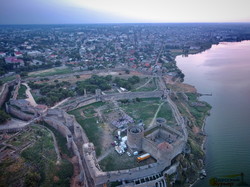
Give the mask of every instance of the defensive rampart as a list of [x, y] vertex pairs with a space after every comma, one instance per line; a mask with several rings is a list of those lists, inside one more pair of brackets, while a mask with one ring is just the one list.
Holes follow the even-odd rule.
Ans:
[[16, 81], [11, 81], [13, 82], [6, 83], [4, 84], [0, 93], [0, 107], [3, 105], [7, 98], [9, 90], [9, 87], [15, 85]]
[[103, 95], [97, 95], [89, 97], [79, 97], [68, 101], [69, 103], [60, 107], [62, 109], [66, 111], [74, 110], [74, 109], [91, 104], [98, 101], [120, 100], [126, 99], [145, 98], [151, 98], [151, 97], [155, 98], [159, 98], [163, 96], [164, 96], [164, 91], [160, 90], [159, 91], [143, 92], [128, 92], [111, 94]]
[[19, 109], [18, 109], [13, 106], [8, 106], [8, 113], [9, 113], [15, 117], [16, 117], [22, 120], [27, 121], [28, 121], [34, 118], [34, 115], [33, 114], [29, 114], [24, 112]]
[[81, 146], [84, 141], [88, 141], [88, 140], [85, 134], [79, 124], [75, 121], [74, 117], [66, 113], [62, 110], [56, 109], [50, 109], [47, 111], [47, 115], [43, 116], [42, 119], [45, 122], [49, 125], [54, 128], [62, 134], [66, 139], [68, 148], [72, 149], [73, 152], [75, 156], [77, 156], [78, 163], [79, 165], [80, 173], [78, 177], [80, 182], [82, 183], [81, 186], [88, 187], [87, 178], [85, 173], [87, 169], [84, 169], [83, 164], [82, 158], [80, 153], [79, 148], [77, 145], [77, 141], [78, 143], [79, 141]]
[[120, 93], [112, 94], [102, 95], [100, 96], [100, 100], [105, 101], [113, 99], [114, 100], [130, 99], [141, 98], [148, 98], [153, 97], [157, 98], [158, 97], [162, 97], [164, 93], [163, 91], [152, 91], [150, 92], [130, 92]]

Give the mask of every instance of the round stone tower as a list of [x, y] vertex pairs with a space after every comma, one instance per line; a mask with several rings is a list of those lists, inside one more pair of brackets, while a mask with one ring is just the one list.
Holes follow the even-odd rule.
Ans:
[[136, 151], [141, 151], [142, 149], [142, 141], [144, 134], [144, 128], [141, 126], [129, 126], [127, 130], [127, 143], [129, 148]]
[[166, 124], [166, 119], [164, 118], [156, 118], [156, 124], [157, 126], [161, 126]]

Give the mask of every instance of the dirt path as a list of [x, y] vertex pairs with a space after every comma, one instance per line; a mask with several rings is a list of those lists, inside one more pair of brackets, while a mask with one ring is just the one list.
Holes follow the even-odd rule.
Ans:
[[109, 149], [103, 154], [99, 157], [97, 158], [97, 162], [99, 162], [108, 156], [114, 149], [113, 147]]
[[153, 78], [152, 76], [147, 82], [140, 86], [135, 89], [137, 90], [141, 88], [146, 86]]
[[54, 144], [55, 151], [57, 155], [57, 160], [56, 164], [60, 164], [61, 162], [61, 158], [60, 153], [56, 139], [54, 134], [51, 130], [44, 126], [41, 126], [50, 132], [52, 136]]
[[31, 105], [35, 107], [36, 105], [37, 107], [37, 104], [33, 97], [33, 96], [30, 91], [31, 90], [27, 83], [21, 83], [28, 88], [26, 90], [26, 96], [29, 98], [25, 99], [30, 102]]
[[2, 95], [3, 92], [5, 88], [6, 84], [7, 83], [4, 83], [1, 88], [0, 96], [1, 95]]
[[55, 105], [52, 107], [50, 108], [52, 109], [56, 108], [60, 105], [64, 103], [70, 99], [70, 97], [67, 98], [59, 102]]
[[165, 102], [162, 102], [159, 106], [156, 112], [155, 113], [155, 114], [152, 120], [151, 121], [151, 122], [148, 127], [148, 128], [152, 127], [159, 112], [162, 106]]

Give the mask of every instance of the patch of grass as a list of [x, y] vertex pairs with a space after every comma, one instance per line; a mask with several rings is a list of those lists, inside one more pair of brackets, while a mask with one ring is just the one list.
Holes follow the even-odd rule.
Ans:
[[193, 102], [196, 101], [197, 101], [197, 94], [195, 93], [185, 93], [188, 97], [189, 100]]
[[156, 80], [155, 76], [150, 82], [149, 80], [149, 83], [145, 85], [146, 86], [140, 88], [136, 90], [137, 87], [141, 87], [140, 86], [145, 84], [148, 80], [147, 78], [142, 79], [140, 80], [144, 80], [139, 83], [141, 84], [138, 84], [134, 85], [134, 89], [132, 91], [136, 92], [151, 91], [155, 90], [157, 88], [156, 86], [156, 82], [155, 78]]
[[59, 147], [61, 152], [64, 154], [65, 154], [69, 157], [72, 157], [73, 155], [72, 151], [70, 151], [67, 147], [67, 142], [66, 138], [62, 135], [55, 129], [49, 125], [45, 123], [41, 124], [45, 126], [53, 132], [55, 136]]
[[56, 68], [52, 68], [52, 69], [49, 70], [51, 71], [41, 71], [41, 72], [40, 74], [38, 70], [38, 72], [33, 72], [28, 75], [31, 77], [43, 77], [56, 75], [67, 74], [75, 72], [70, 68], [60, 69]]
[[73, 165], [68, 160], [64, 159], [57, 170], [56, 175], [57, 176], [59, 177], [59, 180], [55, 182], [54, 180], [53, 186], [63, 187], [67, 187], [70, 186], [70, 180], [72, 176], [74, 171], [73, 170]]
[[16, 77], [14, 74], [13, 76], [11, 76], [5, 77], [0, 79], [3, 83], [7, 83], [6, 82], [14, 80]]
[[[101, 145], [101, 139], [102, 133], [101, 129], [100, 124], [97, 124], [98, 118], [91, 115], [91, 117], [85, 118], [81, 115], [81, 111], [87, 109], [88, 112], [93, 112], [94, 108], [97, 107], [104, 105], [104, 103], [102, 102], [98, 102], [96, 103], [79, 108], [69, 112], [69, 114], [74, 115], [77, 121], [82, 127], [86, 133], [90, 141], [95, 145], [96, 155], [99, 156], [100, 156], [102, 148]], [[92, 113], [86, 113], [90, 115]]]
[[123, 155], [119, 155], [117, 152], [113, 151], [105, 158], [99, 162], [100, 166], [101, 167], [103, 171], [108, 171], [121, 170], [138, 167], [141, 166], [156, 162], [156, 160], [152, 158], [152, 157], [141, 162], [137, 162], [136, 160], [136, 156], [131, 156], [129, 157], [125, 152]]
[[[36, 141], [33, 146], [28, 148], [21, 153], [21, 155], [25, 160], [26, 163], [34, 168], [34, 170], [38, 173], [41, 178], [39, 182], [39, 186], [65, 186], [65, 187], [70, 185], [70, 180], [73, 174], [73, 166], [70, 162], [63, 158], [60, 165], [56, 165], [57, 156], [54, 148], [54, 144], [53, 139], [49, 131], [40, 127], [32, 127], [35, 129], [36, 137]], [[61, 135], [59, 135], [54, 132], [59, 146], [60, 151], [65, 151], [62, 147], [66, 146], [66, 142], [61, 140]], [[53, 131], [53, 128], [49, 129]], [[56, 176], [57, 180], [54, 180]]]
[[197, 159], [202, 159], [204, 155], [204, 153], [201, 148], [201, 146], [199, 146], [196, 142], [189, 138], [188, 141], [189, 146], [190, 144], [192, 154], [194, 154]]
[[26, 98], [26, 93], [27, 87], [21, 84], [21, 85], [18, 91], [18, 99], [26, 99], [27, 97]]
[[202, 127], [204, 120], [207, 115], [209, 115], [209, 111], [211, 108], [211, 106], [207, 103], [203, 103], [207, 106], [195, 106], [193, 107], [189, 106], [190, 113], [195, 117], [197, 125], [200, 127]]
[[164, 103], [161, 107], [160, 111], [158, 113], [157, 117], [165, 118], [167, 121], [167, 122], [171, 122], [174, 123], [175, 121], [172, 111], [171, 107], [166, 103]]
[[158, 108], [160, 103], [160, 99], [158, 98], [149, 98], [147, 99], [143, 99], [142, 101], [138, 102], [134, 102], [123, 104], [121, 104], [121, 106], [127, 114], [134, 118], [136, 121], [142, 120], [145, 125], [149, 125], [149, 124], [154, 116], [154, 115]]

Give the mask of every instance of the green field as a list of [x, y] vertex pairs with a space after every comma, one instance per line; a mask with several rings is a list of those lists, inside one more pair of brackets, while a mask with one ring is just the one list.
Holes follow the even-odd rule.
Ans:
[[[149, 91], [153, 91], [157, 89], [156, 83], [156, 79], [155, 77], [150, 81], [149, 82], [149, 83], [142, 87], [138, 89], [134, 89], [131, 91], [138, 92]], [[135, 85], [138, 87], [142, 85], [148, 81], [148, 79], [144, 79], [144, 81], [139, 83], [141, 84], [139, 85]]]
[[158, 108], [160, 104], [160, 99], [158, 98], [149, 98], [147, 99], [141, 99], [141, 101], [139, 102], [132, 102], [120, 105], [124, 110], [127, 114], [134, 118], [134, 120], [138, 122], [141, 119], [146, 126], [149, 125], [154, 116], [154, 115]]
[[6, 82], [14, 80], [16, 77], [14, 74], [13, 76], [11, 76], [5, 77], [0, 79], [3, 83], [7, 83]]
[[[99, 118], [94, 116], [94, 108], [97, 107], [104, 105], [104, 103], [102, 102], [98, 102], [93, 104], [85, 106], [69, 112], [69, 114], [74, 115], [77, 121], [82, 127], [86, 133], [88, 138], [89, 138], [90, 142], [92, 142], [95, 146], [97, 156], [99, 156], [101, 153], [102, 148], [101, 145], [101, 138], [102, 134], [101, 125], [96, 122], [101, 120], [97, 119]], [[82, 111], [85, 115], [85, 119], [81, 114]]]
[[158, 113], [157, 117], [164, 118], [167, 120], [167, 124], [172, 124], [176, 123], [175, 119], [173, 115], [171, 107], [166, 103], [164, 103], [161, 107], [161, 108]]
[[99, 164], [102, 170], [105, 171], [111, 171], [128, 169], [137, 167], [149, 164], [156, 162], [153, 158], [150, 158], [145, 160], [141, 162], [137, 162], [136, 160], [136, 156], [131, 155], [130, 157], [125, 153], [122, 155], [120, 155], [114, 150], [105, 158], [99, 162]]
[[18, 91], [18, 99], [26, 99], [27, 97], [26, 98], [26, 93], [27, 87], [21, 84], [21, 85]]
[[51, 68], [53, 69], [39, 71], [35, 72], [33, 72], [29, 73], [29, 77], [43, 77], [56, 75], [67, 74], [75, 72], [70, 68], [61, 69], [57, 68]]
[[[70, 180], [73, 174], [73, 166], [70, 162], [63, 158], [60, 164], [56, 165], [57, 158], [51, 133], [46, 129], [42, 128], [39, 126], [31, 126], [30, 130], [21, 132], [13, 139], [7, 142], [8, 144], [23, 149], [19, 157], [15, 159], [9, 158], [0, 163], [0, 170], [1, 174], [0, 181], [0, 186], [6, 186], [7, 183], [9, 187], [10, 186], [20, 186], [22, 183], [25, 186], [41, 186], [45, 187], [50, 186], [65, 186], [65, 187], [70, 185]], [[61, 149], [60, 144], [58, 149]]]

